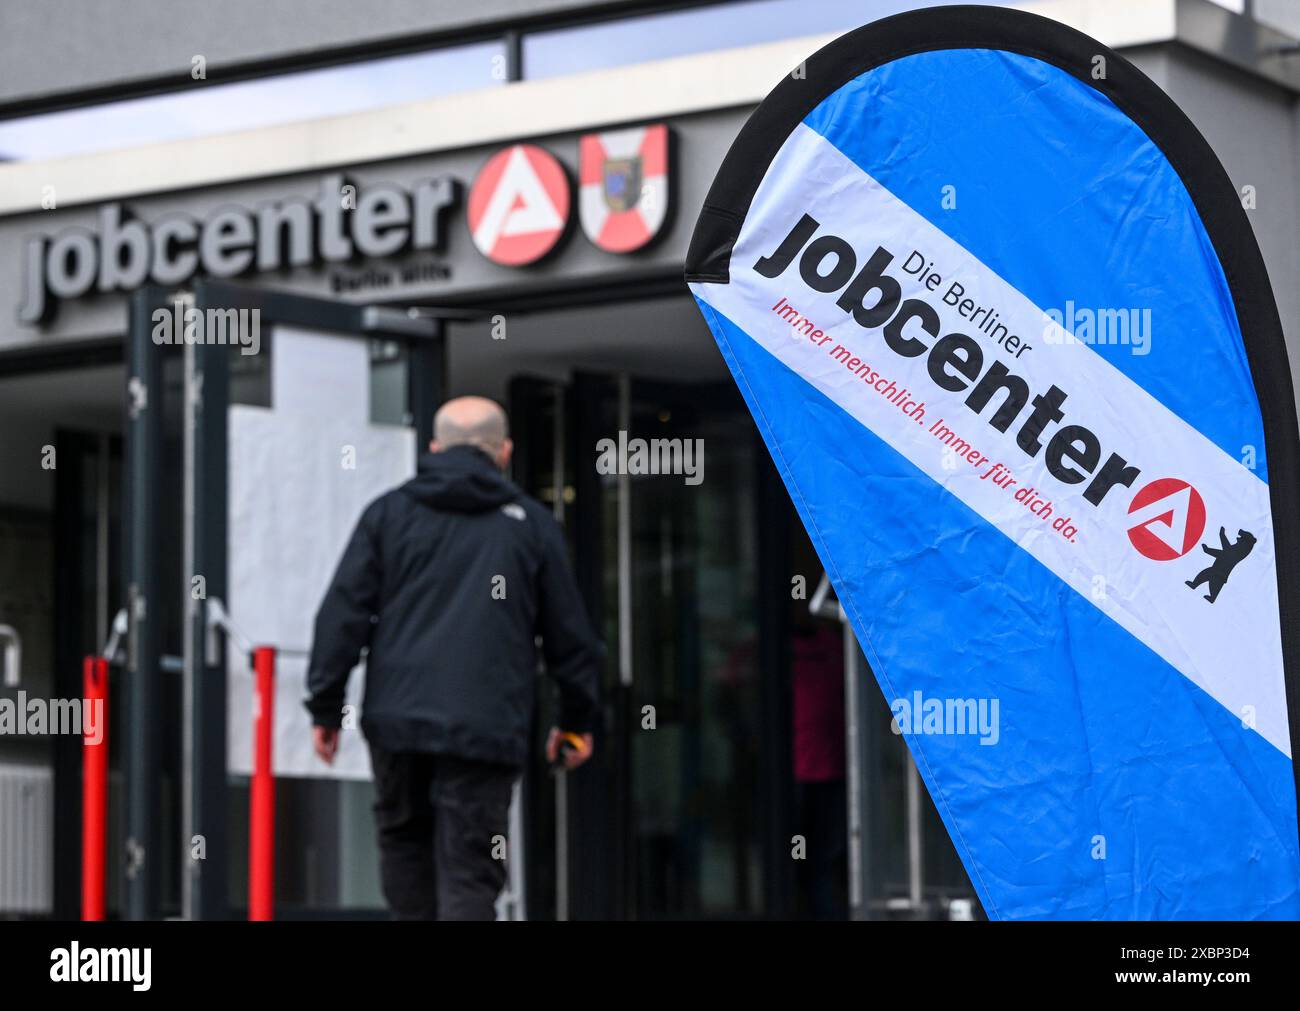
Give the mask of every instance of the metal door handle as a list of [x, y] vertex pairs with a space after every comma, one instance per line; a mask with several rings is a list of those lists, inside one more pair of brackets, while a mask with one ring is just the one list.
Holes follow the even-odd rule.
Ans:
[[3, 683], [5, 687], [15, 687], [19, 686], [21, 667], [21, 638], [15, 629], [8, 625], [0, 625], [0, 643], [3, 643]]

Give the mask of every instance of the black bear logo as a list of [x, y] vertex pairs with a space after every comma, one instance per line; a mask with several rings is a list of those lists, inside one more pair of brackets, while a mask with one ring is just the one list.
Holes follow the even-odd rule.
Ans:
[[1215, 560], [1198, 574], [1193, 580], [1186, 581], [1186, 585], [1194, 589], [1205, 583], [1209, 583], [1209, 591], [1204, 598], [1212, 604], [1236, 566], [1249, 555], [1256, 542], [1255, 535], [1243, 530], [1238, 530], [1238, 538], [1235, 542], [1229, 543], [1225, 529], [1221, 527], [1220, 532], [1221, 547], [1216, 549], [1203, 544], [1201, 548]]

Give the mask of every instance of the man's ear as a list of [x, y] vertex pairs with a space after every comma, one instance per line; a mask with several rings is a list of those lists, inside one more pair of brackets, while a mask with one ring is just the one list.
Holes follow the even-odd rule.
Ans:
[[429, 451], [433, 453], [437, 453], [441, 451], [441, 447], [437, 440], [435, 439], [428, 444]]
[[504, 470], [508, 467], [513, 451], [513, 443], [511, 439], [505, 438], [497, 455], [497, 464], [500, 469]]

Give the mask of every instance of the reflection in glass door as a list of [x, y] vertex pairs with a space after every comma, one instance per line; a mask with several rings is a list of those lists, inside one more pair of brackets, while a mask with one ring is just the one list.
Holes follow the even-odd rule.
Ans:
[[[744, 408], [730, 388], [698, 388], [623, 381], [621, 391], [628, 453], [615, 482], [625, 489], [618, 531], [623, 543], [618, 556], [624, 615], [619, 640], [629, 697], [630, 837], [634, 908], [639, 918], [761, 914], [763, 907], [759, 821], [766, 794], [759, 789], [760, 701], [758, 669], [754, 487], [754, 439]], [[669, 473], [633, 473], [640, 450]]]
[[[528, 491], [555, 507], [566, 525], [588, 606], [607, 646], [604, 733], [597, 735], [597, 759], [568, 783], [570, 816], [549, 832], [555, 795], [549, 782], [535, 782], [529, 793], [530, 849], [556, 861], [555, 838], [562, 840], [557, 865], [533, 865], [530, 915], [616, 916], [640, 919], [763, 915], [767, 911], [763, 842], [775, 792], [759, 773], [764, 713], [759, 673], [756, 433], [739, 397], [731, 385], [654, 383], [627, 377], [578, 374], [571, 385], [517, 378], [510, 391], [518, 447], [515, 477]], [[567, 876], [568, 894], [552, 895], [544, 882]]]

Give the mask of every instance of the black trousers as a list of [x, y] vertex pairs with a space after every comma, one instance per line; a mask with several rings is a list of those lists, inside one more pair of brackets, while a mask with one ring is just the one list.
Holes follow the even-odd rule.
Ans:
[[378, 832], [382, 888], [393, 918], [401, 920], [494, 920], [495, 902], [506, 880], [506, 843], [511, 792], [518, 771], [513, 767], [425, 753], [387, 751], [370, 743], [376, 793], [374, 810]]
[[848, 914], [847, 792], [845, 779], [831, 781], [798, 783], [797, 790], [800, 829], [807, 841], [807, 861], [802, 865], [800, 876], [806, 892], [810, 916], [815, 920], [845, 920]]

